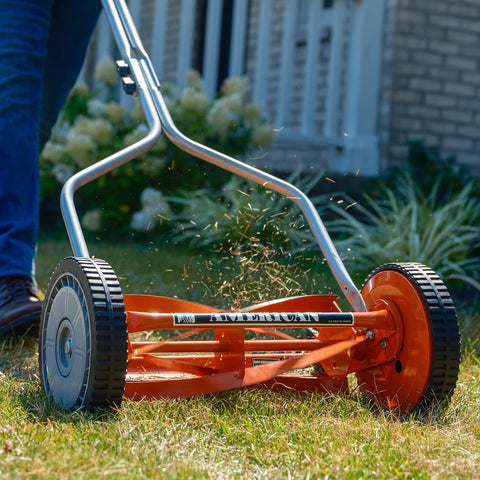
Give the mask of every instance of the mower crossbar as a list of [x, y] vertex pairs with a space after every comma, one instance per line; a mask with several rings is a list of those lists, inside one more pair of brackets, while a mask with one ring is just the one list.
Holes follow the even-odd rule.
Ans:
[[[390, 341], [388, 350], [380, 345], [397, 334], [395, 322], [387, 310], [383, 309], [370, 312], [341, 312], [332, 296], [309, 296], [279, 300], [240, 311], [223, 312], [204, 305], [171, 298], [139, 295], [124, 295], [130, 341], [126, 396], [154, 398], [185, 396], [215, 392], [255, 384], [272, 385], [293, 385], [301, 390], [336, 391], [344, 388], [347, 374], [384, 363], [392, 359], [397, 352], [394, 342]], [[134, 340], [132, 336], [137, 333], [152, 330], [168, 331], [169, 339], [154, 341]], [[295, 333], [306, 329], [312, 338], [296, 338]], [[263, 335], [263, 338], [249, 339], [249, 332]], [[285, 307], [297, 307], [296, 312], [287, 312]]]

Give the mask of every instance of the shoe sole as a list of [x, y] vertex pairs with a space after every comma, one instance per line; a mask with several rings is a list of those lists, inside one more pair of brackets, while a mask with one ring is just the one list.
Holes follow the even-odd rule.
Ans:
[[26, 314], [11, 321], [4, 325], [0, 326], [0, 335], [2, 334], [9, 333], [13, 332], [19, 328], [23, 329], [28, 326], [36, 324], [38, 326], [40, 321], [41, 311], [40, 309], [38, 312], [33, 312]]

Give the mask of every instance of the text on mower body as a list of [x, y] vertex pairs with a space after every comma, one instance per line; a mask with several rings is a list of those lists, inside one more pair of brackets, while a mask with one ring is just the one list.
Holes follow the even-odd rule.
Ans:
[[260, 312], [252, 313], [230, 312], [228, 313], [203, 313], [193, 314], [189, 313], [173, 314], [173, 321], [174, 325], [192, 325], [221, 324], [260, 325], [258, 324], [277, 325], [306, 324], [323, 325], [354, 325], [353, 313], [264, 313]]

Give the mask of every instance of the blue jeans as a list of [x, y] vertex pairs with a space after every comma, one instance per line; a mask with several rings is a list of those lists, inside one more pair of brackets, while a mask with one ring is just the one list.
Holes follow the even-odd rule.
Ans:
[[101, 0], [0, 0], [0, 277], [12, 275], [31, 275], [37, 240], [39, 200], [39, 153], [47, 141], [58, 114], [81, 69], [89, 40], [101, 10]]

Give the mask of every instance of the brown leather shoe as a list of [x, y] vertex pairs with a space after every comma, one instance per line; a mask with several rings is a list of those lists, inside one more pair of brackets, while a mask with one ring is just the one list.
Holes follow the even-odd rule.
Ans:
[[21, 327], [23, 329], [32, 325], [39, 325], [42, 303], [36, 295], [34, 289], [33, 282], [29, 277], [23, 276], [0, 277], [0, 334], [8, 332]]

